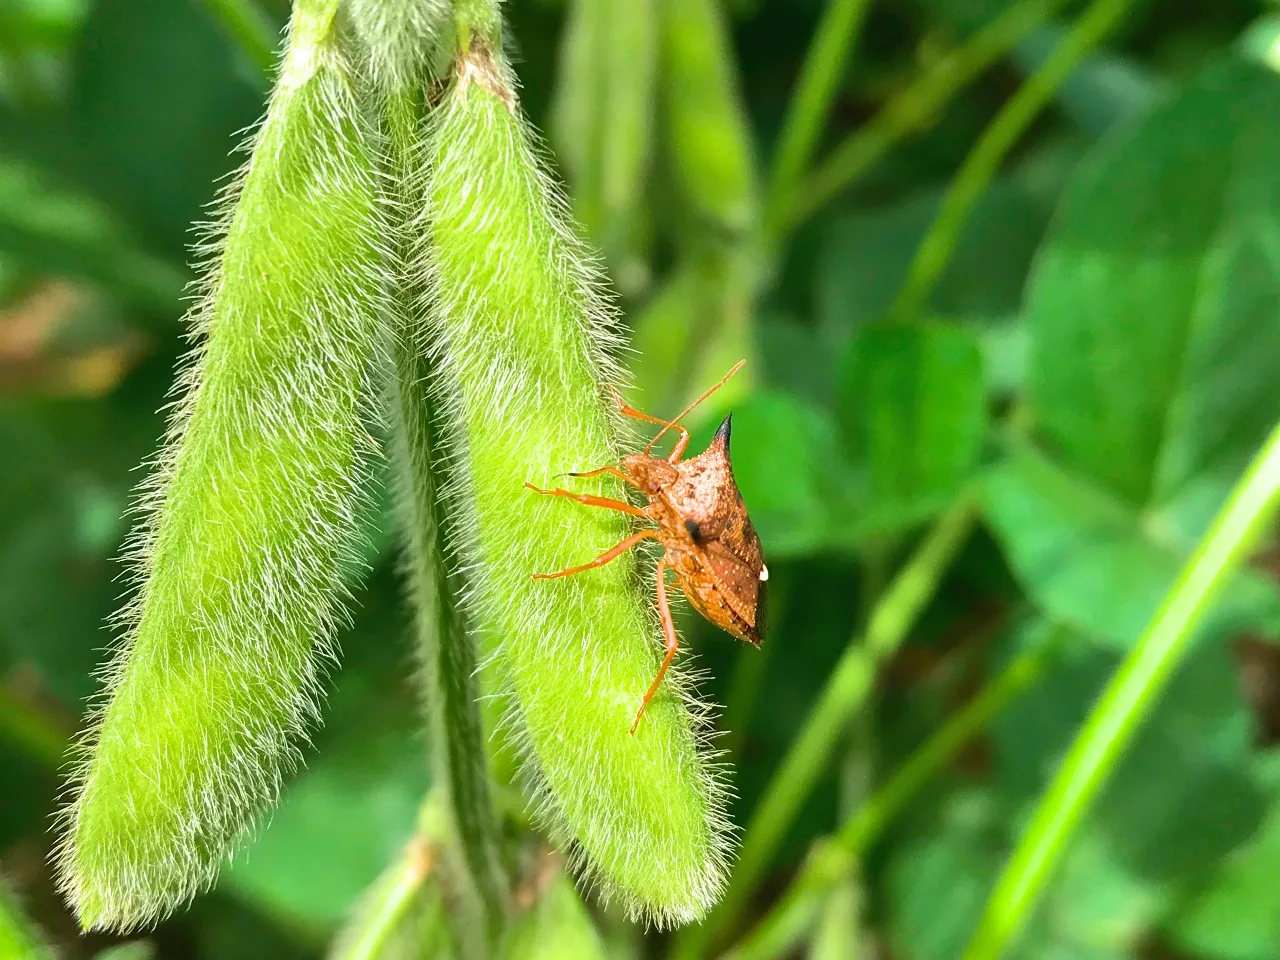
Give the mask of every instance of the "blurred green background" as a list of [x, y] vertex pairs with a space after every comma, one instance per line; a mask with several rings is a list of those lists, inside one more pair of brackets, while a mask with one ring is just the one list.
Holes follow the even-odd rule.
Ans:
[[[1070, 76], [1045, 86], [1045, 67], [1086, 5], [977, 0], [872, 0], [815, 140], [816, 173], [803, 155], [791, 178], [769, 172], [824, 0], [723, 0], [728, 55], [716, 56], [716, 29], [673, 1], [508, 0], [508, 32], [527, 115], [546, 135], [577, 215], [601, 250], [635, 343], [636, 406], [668, 415], [744, 354], [753, 360], [733, 393], [735, 468], [770, 561], [773, 612], [764, 652], [743, 648], [693, 616], [681, 622], [724, 724], [743, 824], [851, 637], [930, 521], [975, 484], [982, 517], [906, 644], [884, 663], [872, 705], [855, 720], [771, 867], [758, 903], [775, 899], [804, 855], [1019, 653], [1033, 651], [1044, 674], [916, 794], [871, 847], [854, 876], [859, 912], [859, 956], [941, 960], [959, 955], [1028, 812], [1106, 679], [1134, 641], [1234, 480], [1280, 416], [1280, 84], [1267, 5], [1253, 0], [1106, 2]], [[118, 558], [138, 466], [155, 452], [177, 358], [193, 242], [270, 87], [258, 39], [283, 25], [287, 5], [184, 0], [0, 0], [0, 869], [29, 912], [69, 957], [91, 957], [117, 940], [79, 937], [53, 890], [47, 860], [62, 752], [91, 699], [123, 584]], [[1231, 587], [1072, 847], [1018, 953], [1024, 957], [1258, 960], [1280, 957], [1280, 689], [1278, 553], [1265, 549]], [[386, 511], [367, 517], [375, 548], [314, 747], [280, 807], [213, 892], [148, 936], [159, 957], [317, 957], [355, 899], [406, 841], [429, 774]], [[660, 956], [666, 938], [602, 917], [618, 956]], [[949, 185], [984, 136], [988, 165], [947, 201]], [[1046, 97], [1019, 119], [1004, 108], [1039, 83]], [[1022, 10], [1025, 25], [993, 47], [992, 26]], [[941, 210], [957, 230], [930, 230]]]

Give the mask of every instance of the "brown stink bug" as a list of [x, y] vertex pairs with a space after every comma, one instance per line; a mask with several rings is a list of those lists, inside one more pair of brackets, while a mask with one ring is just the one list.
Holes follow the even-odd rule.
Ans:
[[[657, 599], [665, 640], [666, 655], [642, 702], [630, 731], [634, 733], [678, 650], [678, 640], [667, 597], [666, 570], [671, 569], [689, 602], [702, 616], [734, 636], [758, 647], [763, 639], [768, 573], [761, 546], [734, 478], [730, 456], [731, 416], [726, 416], [705, 452], [683, 461], [690, 432], [678, 422], [725, 383], [746, 361], [740, 361], [720, 380], [670, 421], [658, 419], [627, 406], [615, 389], [614, 398], [622, 415], [663, 426], [641, 453], [625, 455], [619, 463], [568, 475], [586, 478], [608, 473], [638, 489], [649, 500], [644, 509], [616, 500], [558, 489], [544, 490], [526, 482], [526, 487], [540, 494], [566, 497], [588, 505], [615, 510], [655, 522], [656, 527], [635, 533], [591, 561], [553, 573], [533, 575], [535, 579], [554, 579], [601, 567], [646, 538], [656, 538], [666, 550], [657, 565]], [[654, 444], [670, 428], [680, 435], [667, 458], [650, 456]]]

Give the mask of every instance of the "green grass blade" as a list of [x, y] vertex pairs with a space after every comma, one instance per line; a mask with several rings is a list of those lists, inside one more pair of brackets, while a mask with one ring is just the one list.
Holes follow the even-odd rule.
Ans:
[[1029, 918], [1048, 880], [1092, 802], [1113, 771], [1143, 719], [1150, 713], [1186, 652], [1198, 623], [1280, 507], [1280, 426], [1276, 427], [1234, 490], [1171, 589], [1161, 607], [1094, 707], [1041, 801], [993, 891], [976, 932], [964, 955], [967, 960], [993, 960], [1005, 954]]

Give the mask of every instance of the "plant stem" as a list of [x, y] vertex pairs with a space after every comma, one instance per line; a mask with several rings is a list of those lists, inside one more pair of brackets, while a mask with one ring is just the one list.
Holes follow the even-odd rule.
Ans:
[[808, 176], [805, 191], [795, 197], [786, 216], [774, 223], [770, 240], [774, 246], [862, 176], [907, 134], [923, 126], [979, 74], [988, 68], [1060, 6], [1065, 0], [1020, 0], [954, 51], [938, 61], [878, 113], [869, 123], [839, 146]]
[[786, 115], [767, 193], [764, 218], [766, 235], [777, 233], [777, 223], [784, 219], [796, 185], [809, 163], [829, 113], [832, 100], [860, 31], [869, 0], [830, 0], [807, 52], [798, 84]]
[[825, 900], [887, 826], [960, 749], [989, 724], [992, 719], [1037, 682], [1054, 659], [1067, 631], [1057, 627], [1049, 637], [1014, 659], [992, 683], [947, 721], [896, 770], [867, 803], [851, 815], [833, 838], [818, 846], [786, 893], [748, 937], [726, 954], [724, 960], [762, 960], [783, 955], [804, 937]]
[[268, 76], [274, 69], [281, 32], [253, 0], [204, 0], [205, 5], [248, 58]]
[[929, 296], [951, 257], [963, 227], [1005, 158], [1058, 90], [1088, 53], [1104, 39], [1133, 4], [1133, 0], [1094, 0], [1054, 52], [1020, 88], [988, 126], [968, 156], [947, 192], [939, 212], [917, 252], [891, 312], [895, 317], [908, 318], [916, 316], [925, 308]]
[[1156, 613], [1094, 707], [1040, 803], [992, 893], [975, 934], [964, 955], [969, 960], [992, 960], [1004, 954], [1028, 919], [1067, 844], [1145, 717], [1151, 712], [1187, 649], [1195, 628], [1280, 507], [1280, 429], [1277, 425], [1198, 545]]
[[439, 379], [425, 347], [427, 336], [421, 311], [426, 294], [410, 265], [414, 214], [426, 200], [411, 185], [422, 181], [418, 155], [422, 148], [422, 108], [411, 93], [393, 97], [387, 108], [392, 182], [402, 194], [396, 198], [400, 288], [391, 294], [399, 301], [395, 317], [400, 326], [392, 335], [395, 377], [392, 420], [395, 430], [394, 461], [410, 591], [415, 615], [419, 653], [430, 716], [436, 782], [443, 787], [456, 840], [460, 846], [492, 943], [501, 934], [510, 892], [501, 861], [501, 832], [495, 806], [479, 700], [476, 645], [461, 601], [464, 585], [449, 545], [455, 542], [456, 512], [444, 500], [446, 462], [441, 454], [445, 442], [428, 390]]
[[804, 801], [832, 758], [834, 744], [871, 691], [879, 664], [899, 647], [933, 593], [973, 527], [977, 513], [973, 495], [963, 493], [936, 525], [890, 586], [870, 617], [863, 640], [849, 644], [795, 742], [770, 782], [748, 826], [737, 864], [724, 898], [701, 926], [689, 929], [677, 944], [678, 957], [702, 957], [710, 940], [736, 920]]

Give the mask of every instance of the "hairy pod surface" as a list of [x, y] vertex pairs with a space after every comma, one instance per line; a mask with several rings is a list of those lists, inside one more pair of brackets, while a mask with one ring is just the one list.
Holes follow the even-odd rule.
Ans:
[[124, 929], [158, 920], [211, 883], [219, 865], [261, 812], [277, 799], [283, 774], [296, 763], [306, 727], [316, 719], [319, 672], [341, 612], [341, 569], [354, 558], [363, 463], [371, 444], [361, 420], [376, 332], [375, 177], [357, 115], [354, 80], [335, 36], [333, 1], [297, 4], [281, 74], [214, 254], [205, 297], [192, 314], [199, 345], [178, 384], [181, 394], [165, 450], [143, 494], [144, 519], [134, 537], [133, 556], [140, 580], [137, 597], [123, 615], [128, 627], [123, 646], [107, 672], [107, 702], [96, 719], [60, 847], [60, 880], [85, 927]]
[[[598, 284], [520, 116], [509, 75], [482, 47], [474, 46], [459, 62], [456, 81], [436, 111], [429, 137], [429, 259], [433, 285], [432, 348], [438, 351], [444, 394], [465, 434], [454, 438], [454, 456], [470, 470], [452, 495], [470, 519], [462, 547], [471, 567], [476, 615], [493, 639], [512, 693], [512, 723], [533, 780], [540, 785], [543, 820], [604, 892], [619, 899], [631, 913], [664, 925], [687, 922], [705, 913], [722, 887], [726, 838], [722, 792], [709, 759], [700, 752], [698, 711], [678, 683], [667, 683], [634, 737], [627, 731], [659, 662], [651, 564], [639, 570], [631, 553], [585, 576], [536, 583], [530, 576], [579, 562], [623, 539], [631, 531], [624, 515], [531, 495], [523, 482], [550, 485], [564, 471], [597, 467], [618, 460], [617, 425], [603, 396], [602, 382], [619, 382], [620, 373], [608, 358], [613, 336]], [[624, 497], [616, 480], [582, 481], [582, 491]]]
[[453, 34], [453, 7], [449, 0], [348, 0], [347, 11], [365, 57], [365, 72], [382, 91], [394, 95], [447, 71]]

